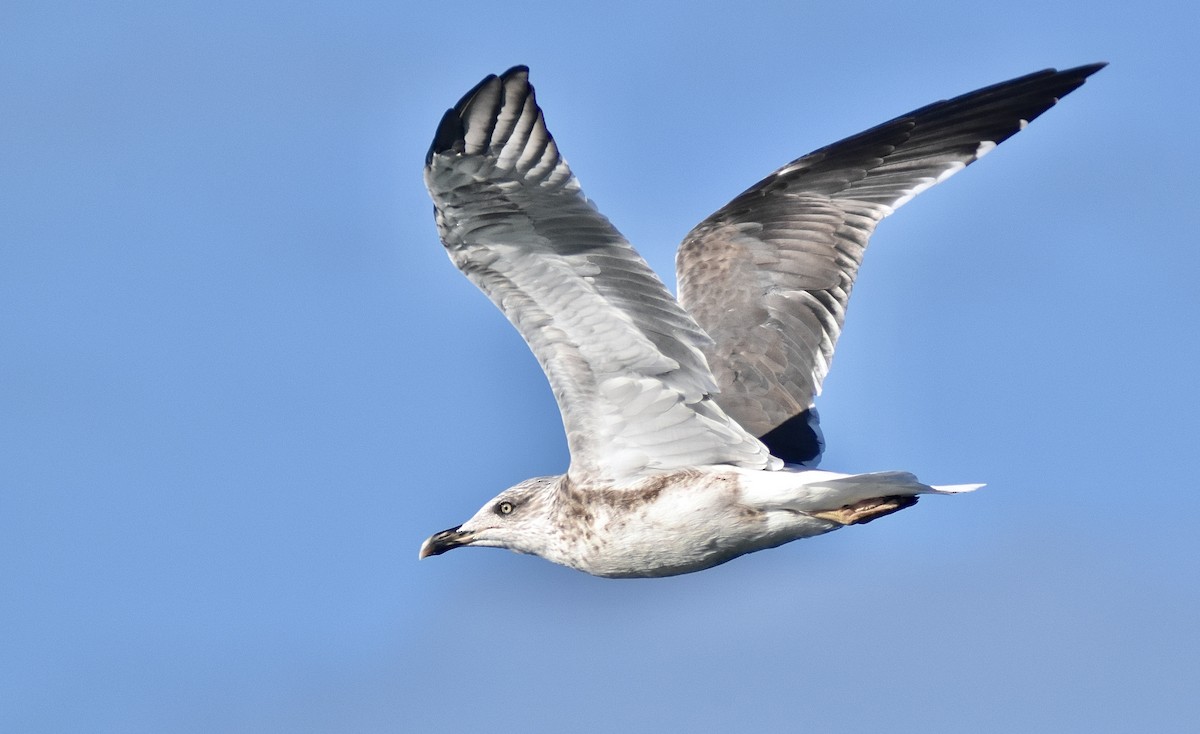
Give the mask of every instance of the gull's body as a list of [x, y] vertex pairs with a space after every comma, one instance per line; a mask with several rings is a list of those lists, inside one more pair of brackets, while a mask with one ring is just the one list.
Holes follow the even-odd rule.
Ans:
[[432, 536], [421, 548], [422, 557], [465, 545], [505, 547], [601, 576], [660, 576], [702, 570], [740, 555], [879, 517], [915, 504], [917, 494], [965, 492], [982, 485], [929, 486], [904, 471], [851, 475], [815, 470], [822, 446], [813, 403], [830, 363], [856, 272], [875, 224], [918, 193], [957, 172], [1019, 130], [1103, 65], [1040, 72], [923, 108], [791, 162], [742, 194], [691, 231], [678, 251], [678, 302], [620, 234], [586, 199], [546, 128], [523, 66], [487, 78], [445, 114], [429, 152], [425, 173], [442, 239], [454, 263], [485, 292], [519, 330], [545, 370], [560, 408], [572, 458], [566, 475], [530, 479], [504, 491], [461, 526]]
[[[770, 471], [710, 465], [651, 474], [617, 486], [603, 482], [578, 484], [568, 475], [535, 478], [504, 492], [466, 525], [484, 526], [502, 521], [503, 535], [475, 531], [471, 545], [496, 546], [534, 555], [599, 576], [616, 577], [673, 575], [706, 569], [747, 553], [828, 532], [856, 522], [865, 522], [915, 503], [917, 493], [949, 493], [972, 490], [980, 485], [935, 488], [919, 483], [911, 474], [899, 472], [847, 475], [813, 469]], [[503, 501], [516, 502], [525, 518], [500, 516], [493, 508]], [[457, 528], [434, 537], [458, 538], [464, 531]]]

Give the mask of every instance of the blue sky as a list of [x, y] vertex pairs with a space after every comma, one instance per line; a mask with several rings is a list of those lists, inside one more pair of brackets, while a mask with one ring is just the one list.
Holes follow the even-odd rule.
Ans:
[[[1187, 465], [1196, 455], [1198, 256], [1190, 230], [1197, 197], [1197, 11], [1189, 3], [989, 3], [564, 4], [244, 3], [3, 4], [0, 21], [0, 468], [0, 730], [13, 732], [640, 731], [763, 729], [841, 731], [1193, 731], [1200, 676], [1199, 496]], [[700, 219], [783, 162], [917, 106], [1041, 68], [1101, 61], [1112, 65], [981, 163], [920, 197], [880, 227], [864, 266], [821, 406], [830, 470], [910, 469], [930, 482], [989, 482], [973, 496], [937, 499], [880, 522], [744, 558], [701, 574], [654, 581], [603, 581], [513, 553], [465, 550], [417, 563], [420, 540], [465, 518], [500, 489], [527, 476], [560, 472], [568, 462], [556, 409], [540, 371], [513, 329], [443, 256], [420, 175], [424, 154], [442, 112], [485, 74], [528, 63], [551, 129], [589, 195], [670, 283], [676, 242]]]

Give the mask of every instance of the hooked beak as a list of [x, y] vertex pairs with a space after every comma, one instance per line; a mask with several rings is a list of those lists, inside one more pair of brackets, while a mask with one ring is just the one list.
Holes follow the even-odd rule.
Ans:
[[474, 533], [461, 531], [458, 526], [437, 533], [425, 540], [419, 551], [419, 560], [431, 556], [438, 555], [458, 547], [470, 544], [474, 537]]

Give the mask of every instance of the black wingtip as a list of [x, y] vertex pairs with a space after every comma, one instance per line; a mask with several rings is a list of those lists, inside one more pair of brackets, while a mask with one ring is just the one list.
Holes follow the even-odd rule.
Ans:
[[1083, 65], [1070, 69], [1064, 70], [1064, 73], [1077, 73], [1084, 77], [1087, 77], [1108, 66], [1109, 62], [1103, 61]]
[[1107, 66], [1109, 62], [1096, 62], [1075, 67], [1055, 72], [1055, 75], [1061, 78], [1067, 78], [1071, 79], [1075, 82], [1067, 92], [1072, 91], [1082, 85], [1089, 77]]
[[452, 150], [462, 141], [464, 133], [462, 119], [458, 111], [452, 108], [446, 111], [439, 124], [433, 140], [425, 158], [425, 165], [431, 165], [434, 155]]
[[425, 159], [426, 166], [430, 164], [434, 155], [455, 149], [457, 145], [461, 151], [461, 143], [464, 133], [462, 114], [471, 101], [480, 90], [490, 82], [497, 78], [493, 73], [484, 78], [463, 95], [457, 103], [443, 115]]
[[529, 69], [524, 65], [515, 65], [504, 72], [498, 77], [494, 74], [489, 74], [464, 94], [456, 104], [443, 115], [425, 159], [425, 165], [431, 165], [434, 155], [453, 150], [462, 151], [462, 143], [465, 133], [463, 114], [480, 91], [498, 78], [502, 84], [518, 74], [528, 75]]
[[455, 105], [453, 109], [460, 114], [464, 111], [479, 92], [493, 81], [497, 79], [497, 75], [489, 74], [465, 93]]

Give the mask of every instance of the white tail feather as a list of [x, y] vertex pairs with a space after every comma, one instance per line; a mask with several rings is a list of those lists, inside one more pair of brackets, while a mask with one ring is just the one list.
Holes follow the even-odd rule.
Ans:
[[938, 485], [931, 485], [932, 493], [943, 494], [953, 494], [971, 492], [983, 487], [987, 485], [981, 483], [975, 484]]

